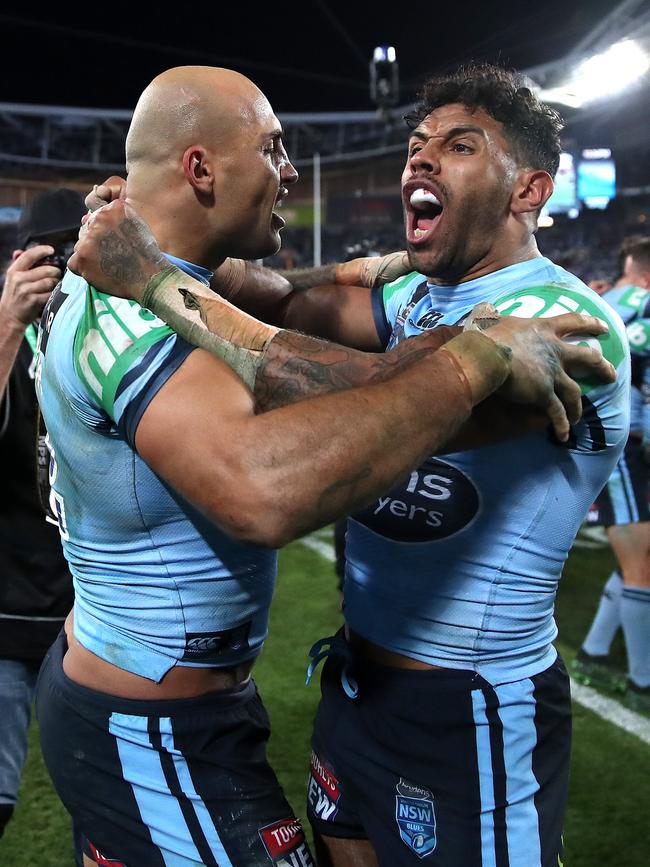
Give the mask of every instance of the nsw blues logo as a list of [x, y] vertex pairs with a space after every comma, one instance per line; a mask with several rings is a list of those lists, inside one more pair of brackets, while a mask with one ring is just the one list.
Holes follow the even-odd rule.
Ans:
[[396, 819], [401, 839], [418, 857], [423, 858], [433, 852], [437, 844], [435, 812], [432, 793], [428, 789], [409, 783], [401, 778], [396, 787], [397, 791], [396, 800]]

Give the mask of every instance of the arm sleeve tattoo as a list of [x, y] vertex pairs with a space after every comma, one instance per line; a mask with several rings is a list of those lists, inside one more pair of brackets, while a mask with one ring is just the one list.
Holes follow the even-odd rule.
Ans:
[[[239, 310], [227, 301], [175, 267], [171, 266], [149, 280], [142, 297], [142, 304], [166, 322], [187, 341], [203, 348], [225, 361], [247, 384], [255, 394], [258, 411], [265, 411], [313, 397], [385, 380], [401, 369], [429, 355], [457, 337], [462, 329], [454, 327], [441, 327], [403, 343], [389, 353], [366, 353], [305, 335], [267, 325]], [[474, 344], [481, 343], [474, 338], [456, 366], [473, 366]], [[487, 341], [489, 352], [502, 365], [502, 353], [492, 341]], [[484, 369], [489, 370], [485, 345], [482, 351]], [[490, 379], [486, 374], [474, 374], [482, 379]]]

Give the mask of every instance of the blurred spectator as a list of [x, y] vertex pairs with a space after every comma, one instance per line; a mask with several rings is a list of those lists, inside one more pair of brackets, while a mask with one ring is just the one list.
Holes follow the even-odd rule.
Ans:
[[36, 324], [54, 286], [60, 279], [77, 236], [80, 219], [85, 211], [82, 197], [72, 190], [58, 189], [38, 195], [24, 211], [18, 225], [18, 246], [6, 271], [0, 302], [0, 476], [3, 481], [3, 497], [0, 506], [0, 837], [13, 812], [26, 751], [32, 701], [38, 671], [44, 655], [59, 632], [73, 603], [72, 581], [63, 555], [55, 520], [47, 523], [38, 493], [37, 474], [37, 404], [34, 387]]
[[[604, 526], [618, 566], [605, 584], [594, 620], [573, 664], [573, 673], [578, 680], [627, 691], [628, 702], [636, 709], [650, 712], [650, 508], [648, 499], [650, 440], [650, 290], [650, 238], [633, 236], [624, 240], [619, 258], [620, 274], [614, 286], [603, 296], [617, 311], [625, 323], [631, 352], [632, 374], [630, 432], [625, 451], [609, 481], [590, 511], [588, 521], [593, 526]], [[611, 643], [619, 629], [623, 630], [628, 660], [628, 673], [620, 672], [610, 656]]]
[[650, 290], [650, 238], [636, 235], [625, 239], [621, 248], [621, 276], [617, 285], [631, 285]]

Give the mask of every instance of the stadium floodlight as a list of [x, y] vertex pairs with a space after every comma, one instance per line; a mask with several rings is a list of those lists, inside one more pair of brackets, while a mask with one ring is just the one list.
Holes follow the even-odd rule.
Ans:
[[397, 104], [399, 96], [399, 73], [395, 48], [391, 46], [377, 46], [374, 50], [372, 59], [370, 63], [370, 97], [380, 110], [385, 111], [390, 107]]
[[630, 39], [625, 39], [611, 46], [604, 52], [582, 62], [576, 71], [572, 84], [577, 96], [585, 103], [604, 96], [610, 96], [621, 91], [644, 75], [650, 65], [650, 60], [638, 43]]
[[396, 62], [396, 49], [392, 46], [378, 46], [374, 49], [373, 56], [373, 61], [376, 63], [384, 61], [387, 62], [392, 63]]
[[624, 39], [612, 45], [604, 51], [582, 61], [566, 84], [553, 88], [542, 90], [538, 95], [545, 101], [565, 104], [574, 108], [579, 108], [587, 103], [614, 95], [620, 92], [642, 77], [650, 67], [650, 58], [638, 43], [631, 39]]

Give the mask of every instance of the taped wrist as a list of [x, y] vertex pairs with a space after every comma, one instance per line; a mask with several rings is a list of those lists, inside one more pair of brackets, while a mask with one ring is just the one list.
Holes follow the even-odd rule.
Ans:
[[141, 305], [147, 308], [164, 321], [185, 340], [214, 354], [230, 366], [246, 383], [249, 387], [253, 388], [258, 367], [269, 344], [280, 329], [265, 324], [235, 307], [223, 298], [175, 266], [170, 266], [155, 275], [147, 284], [142, 295]]
[[489, 302], [479, 302], [470, 312], [463, 324], [463, 331], [485, 331], [500, 321], [501, 317], [494, 305]]
[[376, 286], [382, 286], [413, 270], [406, 251], [400, 251], [381, 257], [365, 257], [354, 259], [349, 262], [337, 264], [335, 270], [335, 283], [341, 285], [354, 285], [372, 288]]
[[511, 352], [509, 348], [499, 344], [477, 331], [470, 331], [457, 335], [437, 351], [446, 353], [450, 356], [461, 378], [469, 392], [472, 404], [475, 406], [499, 388], [511, 373]]
[[212, 288], [220, 294], [224, 298], [230, 300], [234, 299], [239, 292], [244, 282], [246, 270], [246, 261], [239, 259], [227, 258], [217, 270], [211, 283]]

